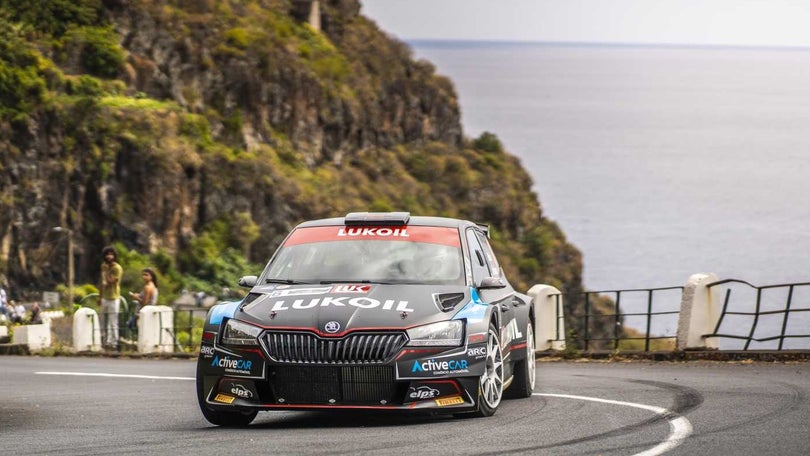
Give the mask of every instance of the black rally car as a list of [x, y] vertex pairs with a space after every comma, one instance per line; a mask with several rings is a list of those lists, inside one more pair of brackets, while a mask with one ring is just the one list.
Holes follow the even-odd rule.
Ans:
[[259, 276], [244, 276], [239, 283], [252, 289], [242, 301], [218, 304], [208, 312], [197, 367], [197, 394], [203, 415], [212, 424], [231, 426], [248, 425], [260, 410], [361, 409], [419, 411], [487, 416], [494, 414], [503, 396], [530, 397], [535, 383], [533, 312], [529, 297], [514, 290], [504, 276], [488, 242], [488, 228], [470, 222], [440, 217], [412, 217], [407, 213], [351, 213], [344, 217], [300, 223], [287, 237]]

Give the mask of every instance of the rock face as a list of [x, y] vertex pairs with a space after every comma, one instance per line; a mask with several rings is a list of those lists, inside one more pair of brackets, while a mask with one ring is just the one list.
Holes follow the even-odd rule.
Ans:
[[[507, 271], [523, 286], [542, 281], [571, 291], [581, 289], [581, 258], [552, 221], [544, 218], [531, 181], [516, 159], [498, 148], [478, 146], [463, 137], [457, 100], [451, 81], [437, 75], [431, 63], [413, 60], [409, 47], [390, 38], [360, 14], [358, 0], [321, 1], [321, 32], [313, 30], [295, 16], [295, 5], [285, 0], [167, 2], [107, 0], [79, 2], [95, 14], [73, 15], [71, 25], [24, 37], [12, 23], [30, 21], [37, 28], [44, 19], [30, 19], [28, 12], [12, 11], [1, 32], [19, 51], [0, 46], [0, 61], [16, 65], [43, 81], [0, 115], [0, 268], [14, 293], [51, 288], [66, 281], [66, 231], [53, 231], [56, 226], [72, 229], [77, 283], [94, 283], [102, 246], [116, 241], [144, 253], [164, 252], [174, 259], [187, 252], [191, 241], [224, 222], [225, 239], [255, 262], [264, 263], [291, 226], [307, 218], [341, 215], [352, 210], [408, 210], [414, 213], [463, 217], [492, 224]], [[115, 38], [111, 52], [103, 52], [105, 33]]]

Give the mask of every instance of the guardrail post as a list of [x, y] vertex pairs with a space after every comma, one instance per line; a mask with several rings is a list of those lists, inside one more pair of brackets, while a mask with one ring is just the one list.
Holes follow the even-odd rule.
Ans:
[[138, 351], [141, 353], [170, 353], [174, 351], [174, 338], [172, 334], [173, 312], [172, 308], [165, 306], [145, 306], [139, 311], [138, 330]]
[[72, 328], [73, 332], [73, 349], [78, 352], [93, 351], [101, 351], [101, 328], [98, 315], [96, 311], [90, 308], [84, 307], [76, 310], [73, 316]]
[[554, 287], [542, 284], [536, 284], [529, 290], [527, 294], [532, 297], [532, 305], [534, 309], [535, 321], [535, 326], [534, 330], [535, 338], [535, 346], [537, 351], [552, 350], [565, 350], [565, 332], [563, 316], [562, 295], [560, 291]]
[[677, 334], [677, 346], [678, 350], [699, 349], [717, 349], [719, 345], [716, 338], [705, 338], [703, 334], [712, 334], [720, 317], [720, 302], [717, 296], [717, 291], [706, 286], [719, 280], [714, 273], [699, 273], [691, 276], [684, 287], [681, 303]]

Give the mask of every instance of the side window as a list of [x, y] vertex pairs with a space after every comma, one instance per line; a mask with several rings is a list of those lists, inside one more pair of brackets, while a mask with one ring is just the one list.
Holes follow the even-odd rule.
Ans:
[[467, 229], [466, 236], [468, 245], [470, 252], [470, 262], [472, 267], [473, 279], [476, 284], [480, 283], [482, 279], [491, 275], [487, 263], [486, 254], [479, 241], [473, 229]]
[[476, 230], [475, 234], [479, 241], [483, 249], [484, 254], [489, 267], [490, 272], [490, 276], [498, 278], [502, 277], [501, 276], [501, 270], [493, 251], [485, 235], [481, 232]]

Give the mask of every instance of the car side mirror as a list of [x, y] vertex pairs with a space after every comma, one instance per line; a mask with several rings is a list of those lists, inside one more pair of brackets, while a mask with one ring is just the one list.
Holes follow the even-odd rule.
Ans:
[[238, 284], [239, 286], [247, 288], [251, 288], [255, 286], [257, 282], [258, 278], [257, 276], [244, 276], [239, 279]]
[[491, 277], [485, 277], [477, 288], [482, 289], [494, 289], [505, 288], [506, 284], [501, 278]]

